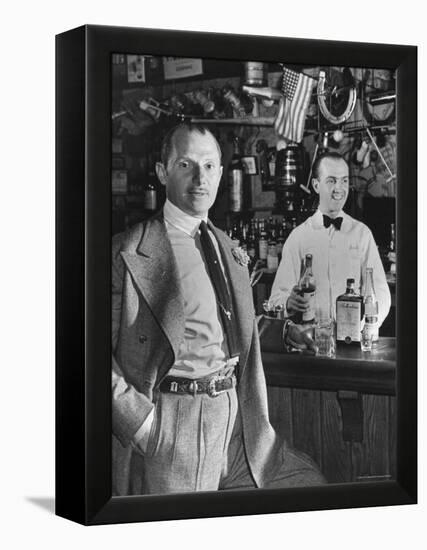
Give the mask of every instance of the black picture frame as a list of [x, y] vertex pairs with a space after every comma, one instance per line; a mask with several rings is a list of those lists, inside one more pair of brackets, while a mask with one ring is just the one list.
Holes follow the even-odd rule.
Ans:
[[[417, 503], [417, 296], [416, 291], [417, 267], [417, 47], [410, 46], [342, 42], [113, 27], [87, 25], [56, 36], [56, 414], [56, 514], [87, 525], [158, 520], [406, 504]], [[397, 70], [397, 166], [399, 186], [396, 212], [397, 220], [398, 277], [396, 297], [397, 317], [397, 475], [394, 481], [354, 483], [308, 488], [197, 493], [162, 496], [111, 497], [111, 408], [110, 359], [111, 339], [110, 289], [111, 201], [110, 174], [111, 137], [110, 126], [111, 92], [111, 53], [146, 52], [169, 55], [221, 59], [284, 60], [288, 63], [365, 67], [383, 67]]]

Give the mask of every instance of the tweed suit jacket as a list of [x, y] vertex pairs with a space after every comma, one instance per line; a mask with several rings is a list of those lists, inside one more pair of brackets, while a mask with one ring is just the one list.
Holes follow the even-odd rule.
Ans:
[[[184, 324], [183, 301], [177, 266], [162, 214], [158, 214], [150, 219], [113, 238], [112, 281], [112, 349], [113, 449], [113, 494], [128, 495], [134, 485], [132, 463], [133, 455], [137, 452], [132, 444], [133, 437], [152, 409], [157, 387], [173, 365], [184, 336]], [[209, 227], [217, 239], [230, 289], [237, 321], [240, 346], [240, 361], [237, 390], [245, 448], [252, 475], [257, 485], [262, 487], [267, 473], [274, 469], [280, 443], [269, 421], [265, 380], [261, 359], [257, 326], [255, 319], [248, 269], [236, 261], [232, 253], [233, 242], [221, 231], [208, 222]]]

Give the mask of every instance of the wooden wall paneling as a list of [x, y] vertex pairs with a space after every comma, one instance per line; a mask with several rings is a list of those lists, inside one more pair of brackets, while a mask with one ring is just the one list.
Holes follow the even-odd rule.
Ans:
[[322, 471], [329, 483], [338, 483], [352, 481], [351, 452], [351, 443], [343, 441], [342, 430], [341, 412], [336, 392], [321, 392], [320, 398], [321, 404], [321, 430], [322, 452]]
[[293, 420], [292, 401], [291, 389], [285, 388], [267, 386], [270, 421], [272, 425], [278, 434], [286, 439], [286, 440], [290, 445], [294, 446]]
[[364, 411], [363, 427], [364, 437], [362, 442], [352, 442], [352, 463], [354, 480], [361, 481], [376, 479], [388, 479], [390, 474], [389, 445], [389, 397], [385, 396], [371, 395], [363, 395], [363, 413]]
[[320, 400], [320, 391], [297, 389], [292, 389], [292, 396], [293, 424], [294, 441], [294, 445], [297, 449], [306, 453], [315, 460], [322, 470], [322, 452], [321, 429]]

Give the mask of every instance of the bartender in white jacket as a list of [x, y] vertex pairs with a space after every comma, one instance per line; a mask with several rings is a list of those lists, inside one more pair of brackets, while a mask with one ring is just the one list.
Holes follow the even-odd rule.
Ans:
[[338, 296], [345, 293], [347, 278], [354, 278], [356, 291], [363, 292], [365, 283], [366, 267], [373, 267], [374, 286], [379, 308], [379, 326], [383, 322], [389, 311], [391, 301], [390, 294], [383, 267], [372, 233], [366, 225], [344, 213], [342, 209], [348, 197], [349, 185], [349, 171], [347, 163], [337, 152], [327, 152], [318, 158], [313, 167], [313, 188], [319, 196], [319, 206], [316, 213], [292, 231], [285, 243], [282, 252], [282, 258], [272, 288], [270, 300], [273, 305], [285, 305], [288, 316], [297, 311], [304, 312], [308, 307], [307, 300], [299, 295], [297, 286], [300, 278], [301, 262], [307, 253], [313, 255], [313, 273], [316, 283], [316, 313], [336, 319], [336, 300]]

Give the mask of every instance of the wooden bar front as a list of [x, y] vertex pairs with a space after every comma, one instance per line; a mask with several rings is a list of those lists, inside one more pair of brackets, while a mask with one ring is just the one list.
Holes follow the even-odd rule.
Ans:
[[394, 479], [396, 471], [396, 422], [395, 379], [396, 367], [394, 338], [381, 338], [376, 349], [370, 353], [364, 353], [356, 346], [338, 345], [336, 357], [332, 359], [299, 353], [285, 353], [279, 341], [273, 346], [261, 338], [262, 354], [268, 390], [270, 419], [276, 430], [298, 449], [307, 453], [317, 462], [328, 481], [334, 483]]

